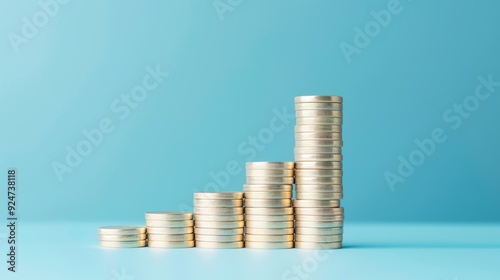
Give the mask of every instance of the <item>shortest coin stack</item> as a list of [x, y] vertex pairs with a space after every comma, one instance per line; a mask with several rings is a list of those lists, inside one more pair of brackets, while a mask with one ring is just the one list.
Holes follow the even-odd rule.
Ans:
[[194, 193], [195, 230], [196, 247], [203, 248], [235, 249], [244, 247], [243, 234], [244, 229], [243, 206], [243, 192], [230, 192], [210, 193]]
[[101, 227], [98, 229], [99, 237], [99, 243], [101, 247], [118, 248], [130, 248], [143, 247], [147, 245], [146, 236], [146, 228], [139, 226], [107, 226], [105, 227]]
[[154, 248], [187, 248], [194, 247], [194, 233], [193, 235], [194, 228], [193, 213], [175, 212], [149, 212], [145, 214], [148, 233], [148, 246]]

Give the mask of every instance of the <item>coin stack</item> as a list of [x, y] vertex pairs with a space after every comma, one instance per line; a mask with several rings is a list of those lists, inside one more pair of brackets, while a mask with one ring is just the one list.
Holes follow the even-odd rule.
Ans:
[[295, 103], [297, 122], [295, 129], [296, 191], [296, 199], [294, 204], [296, 224], [295, 248], [314, 249], [337, 249], [342, 247], [344, 211], [340, 206], [340, 201], [343, 197], [342, 176], [342, 156], [341, 149], [343, 145], [342, 138], [342, 97], [336, 96], [301, 96], [295, 98]]
[[101, 247], [118, 248], [126, 248], [143, 247], [147, 245], [146, 236], [146, 228], [138, 226], [108, 226], [106, 227], [101, 227], [98, 229], [99, 237], [99, 243]]
[[204, 193], [194, 193], [195, 232], [196, 247], [203, 248], [224, 248], [231, 249], [244, 247], [243, 235], [244, 231], [243, 200], [243, 192], [230, 192], [208, 193]]
[[149, 212], [145, 214], [148, 234], [148, 246], [155, 248], [187, 248], [194, 247], [194, 236], [193, 232], [194, 228], [193, 213], [177, 212]]
[[245, 247], [259, 249], [285, 249], [294, 247], [294, 217], [292, 203], [292, 195], [294, 179], [294, 168], [295, 164], [292, 162], [247, 162], [246, 167], [247, 184], [244, 185], [245, 201], [245, 221], [246, 225], [245, 240]]

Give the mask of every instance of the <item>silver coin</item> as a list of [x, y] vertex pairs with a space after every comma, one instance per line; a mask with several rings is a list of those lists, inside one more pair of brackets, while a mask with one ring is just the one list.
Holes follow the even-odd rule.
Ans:
[[292, 205], [291, 199], [245, 199], [245, 206], [249, 208], [262, 208], [287, 207], [291, 207]]
[[184, 234], [193, 233], [193, 227], [184, 227], [186, 228], [179, 227], [175, 228], [159, 227], [148, 227], [148, 234]]
[[342, 111], [319, 110], [299, 110], [297, 111], [296, 112], [296, 117], [299, 118], [321, 117], [329, 117], [333, 118], [338, 117], [343, 117]]
[[294, 229], [295, 228], [292, 227], [288, 228], [246, 228], [245, 231], [246, 235], [250, 234], [251, 235], [289, 235], [294, 233]]
[[344, 239], [342, 235], [303, 235], [297, 234], [295, 238], [297, 242], [312, 242], [316, 243], [331, 242], [340, 242]]
[[344, 210], [343, 206], [338, 208], [295, 208], [296, 215], [297, 217], [302, 216], [333, 216], [342, 215], [344, 214]]
[[270, 228], [268, 229], [275, 228], [289, 228], [294, 226], [294, 221], [286, 221], [282, 222], [274, 221], [259, 221], [247, 220], [246, 223], [246, 227], [249, 228]]
[[147, 241], [146, 240], [132, 241], [118, 241], [120, 242], [114, 241], [101, 241], [103, 240], [99, 241], [99, 245], [102, 247], [115, 248], [131, 248], [144, 247], [147, 245]]
[[235, 249], [242, 248], [244, 247], [244, 243], [243, 241], [229, 242], [212, 242], [200, 241], [196, 241], [195, 246], [198, 248], [217, 249]]
[[244, 229], [243, 228], [223, 229], [203, 228], [195, 228], [195, 235], [201, 234], [202, 235], [240, 235], [244, 233]]
[[297, 177], [340, 177], [344, 176], [342, 170], [339, 170], [332, 169], [328, 170], [298, 170], [296, 171], [297, 175]]
[[297, 221], [305, 221], [324, 222], [328, 222], [343, 221], [344, 219], [344, 215], [320, 215], [316, 216], [312, 215], [297, 215], [296, 218]]
[[338, 103], [342, 103], [343, 101], [343, 97], [341, 96], [322, 96], [319, 95], [315, 96], [299, 96], [295, 97], [295, 103], [317, 103], [324, 102], [331, 103], [333, 102]]
[[316, 193], [312, 192], [307, 193], [305, 192], [301, 192], [297, 193], [296, 198], [298, 200], [323, 200], [342, 199], [343, 197], [343, 193], [339, 193], [329, 192], [331, 193], [323, 192]]
[[294, 236], [293, 234], [281, 235], [260, 235], [246, 234], [245, 236], [245, 240], [247, 241], [266, 242], [293, 242], [294, 240]]
[[292, 197], [292, 192], [270, 192], [264, 191], [266, 192], [245, 192], [245, 198], [248, 199], [291, 199]]
[[266, 184], [262, 185], [250, 184], [245, 184], [243, 187], [245, 193], [250, 192], [292, 192], [293, 190], [293, 186], [292, 184], [282, 185], [275, 185], [277, 184], [272, 185]]
[[303, 177], [298, 177], [296, 178], [297, 184], [304, 185], [320, 185], [324, 184], [329, 185], [341, 185], [342, 183], [342, 178], [340, 177], [307, 177], [301, 176]]
[[296, 141], [301, 141], [308, 140], [306, 141], [315, 140], [321, 140], [338, 141], [342, 141], [342, 133], [332, 132], [295, 132], [295, 137]]
[[246, 178], [247, 180], [247, 184], [276, 184], [280, 185], [287, 184], [294, 184], [294, 177], [251, 177], [247, 176]]
[[176, 221], [187, 220], [191, 220], [193, 219], [193, 215], [192, 213], [182, 212], [147, 212], [145, 215], [146, 220], [163, 220]]
[[149, 241], [148, 243], [148, 247], [155, 248], [165, 248], [163, 249], [172, 248], [190, 248], [194, 247], [195, 243], [196, 242], [192, 240], [190, 241]]
[[296, 192], [299, 193], [307, 192], [308, 193], [320, 193], [324, 192], [328, 193], [332, 192], [335, 193], [339, 193], [343, 192], [343, 186], [341, 185], [332, 185], [327, 184], [323, 185], [297, 185]]
[[342, 242], [300, 242], [296, 241], [295, 244], [295, 248], [302, 249], [338, 249], [342, 248]]
[[243, 206], [243, 200], [241, 199], [234, 199], [236, 200], [228, 199], [215, 200], [209, 199], [195, 199], [194, 202], [194, 207], [212, 207], [216, 208], [221, 207], [228, 207], [232, 208], [241, 207]]
[[207, 235], [197, 234], [196, 237], [196, 241], [216, 242], [230, 242], [243, 241], [243, 235]]
[[294, 208], [292, 207], [283, 207], [271, 208], [267, 207], [255, 208], [245, 207], [245, 214], [248, 215], [293, 215], [294, 213]]
[[108, 235], [104, 234], [99, 236], [99, 240], [104, 241], [133, 241], [146, 240], [147, 236], [146, 234], [125, 235]]
[[314, 132], [319, 133], [317, 132], [337, 133], [341, 133], [342, 131], [342, 126], [338, 125], [296, 125], [295, 128], [295, 132], [297, 133], [310, 132]]
[[328, 228], [343, 227], [343, 221], [319, 221], [309, 220], [307, 221], [300, 220], [296, 221], [296, 227], [299, 228]]
[[341, 117], [332, 118], [328, 117], [297, 117], [296, 120], [296, 124], [299, 125], [342, 125], [343, 123], [343, 118]]
[[147, 227], [167, 227], [171, 228], [180, 227], [191, 227], [194, 225], [194, 221], [192, 220], [179, 221], [159, 220], [146, 220], [146, 223]]
[[271, 169], [267, 170], [261, 169], [262, 170], [256, 169], [248, 169], [250, 170], [246, 170], [246, 175], [250, 177], [293, 177], [294, 175], [294, 170], [292, 169], [287, 170]]
[[245, 222], [243, 221], [196, 221], [195, 224], [196, 228], [205, 228], [224, 229], [241, 228], [245, 226]]
[[331, 207], [335, 208], [336, 207], [340, 207], [340, 200], [295, 200], [294, 203], [294, 207], [295, 209], [300, 208], [316, 208], [327, 207]]
[[312, 162], [323, 161], [342, 161], [344, 157], [340, 154], [295, 154], [295, 159], [297, 162], [314, 161]]
[[343, 108], [342, 103], [336, 102], [303, 102], [299, 103], [295, 103], [295, 110], [342, 110]]
[[297, 170], [337, 170], [342, 169], [342, 162], [327, 162], [319, 161], [317, 162], [297, 162]]
[[283, 221], [281, 222], [290, 221], [294, 222], [294, 216], [293, 214], [289, 215], [253, 215], [247, 214], [245, 215], [245, 219], [248, 223], [248, 221], [265, 221], [269, 222], [276, 221], [278, 222]]
[[127, 235], [142, 234], [146, 233], [146, 227], [142, 226], [103, 226], [105, 227], [100, 227], [99, 226], [98, 231], [100, 235]]
[[314, 140], [303, 140], [295, 139], [295, 143], [296, 147], [342, 147], [343, 145], [343, 141], [339, 140], [320, 140], [322, 139]]
[[297, 235], [306, 235], [321, 236], [325, 236], [338, 235], [343, 234], [343, 227], [329, 228], [309, 228], [299, 227], [295, 229], [296, 236]]
[[239, 200], [243, 198], [243, 193], [241, 192], [196, 192], [198, 193], [194, 193], [194, 199], [197, 200]]
[[244, 216], [243, 214], [235, 215], [209, 215], [195, 214], [195, 221], [215, 221], [213, 222], [222, 221], [240, 221], [244, 220]]
[[341, 154], [343, 148], [339, 147], [298, 147], [294, 149], [294, 153], [297, 154]]
[[273, 169], [294, 169], [296, 163], [292, 162], [247, 162], [246, 164], [246, 168], [247, 170], [252, 169], [262, 169], [266, 170]]
[[294, 246], [294, 242], [265, 242], [251, 241], [247, 241], [245, 242], [245, 246], [246, 248], [257, 249], [286, 249], [293, 248]]
[[148, 240], [151, 241], [160, 241], [164, 242], [179, 241], [190, 241], [194, 240], [194, 235], [195, 234], [192, 233], [188, 234], [148, 234]]
[[244, 212], [242, 207], [237, 207], [233, 208], [229, 207], [194, 207], [194, 211], [195, 215], [240, 215]]

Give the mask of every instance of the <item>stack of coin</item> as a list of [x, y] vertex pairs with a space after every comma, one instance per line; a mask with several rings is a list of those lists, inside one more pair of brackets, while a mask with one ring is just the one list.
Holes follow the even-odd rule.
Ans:
[[99, 236], [99, 243], [101, 247], [120, 248], [124, 248], [143, 247], [147, 245], [146, 227], [136, 226], [108, 226], [104, 227], [100, 227], [98, 230]]
[[228, 249], [243, 248], [244, 244], [243, 238], [244, 228], [243, 203], [243, 192], [221, 192], [219, 193], [194, 193], [195, 232], [196, 247], [203, 248], [224, 248]]
[[245, 221], [246, 225], [245, 240], [245, 247], [259, 249], [285, 249], [294, 247], [294, 217], [292, 203], [292, 197], [294, 178], [294, 162], [248, 162], [246, 166], [247, 183], [244, 187], [245, 199]]
[[334, 249], [342, 247], [344, 212], [340, 205], [340, 201], [343, 197], [342, 176], [342, 154], [341, 149], [343, 145], [342, 138], [342, 96], [301, 96], [295, 98], [295, 103], [297, 122], [295, 129], [296, 191], [295, 209], [296, 229], [295, 244], [296, 248], [313, 249]]
[[193, 213], [177, 212], [149, 212], [145, 214], [148, 234], [148, 246], [155, 248], [185, 248], [194, 247], [194, 233], [193, 235], [194, 228]]

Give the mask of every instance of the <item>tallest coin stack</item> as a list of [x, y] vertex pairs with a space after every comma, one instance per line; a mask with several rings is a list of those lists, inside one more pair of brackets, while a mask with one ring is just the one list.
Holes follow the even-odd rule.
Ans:
[[343, 197], [342, 176], [342, 156], [341, 149], [343, 145], [342, 138], [342, 96], [300, 96], [295, 98], [295, 103], [297, 122], [295, 129], [296, 193], [296, 199], [294, 204], [296, 224], [295, 248], [308, 249], [336, 249], [342, 247], [343, 226], [344, 214], [343, 210], [340, 206], [340, 201]]

